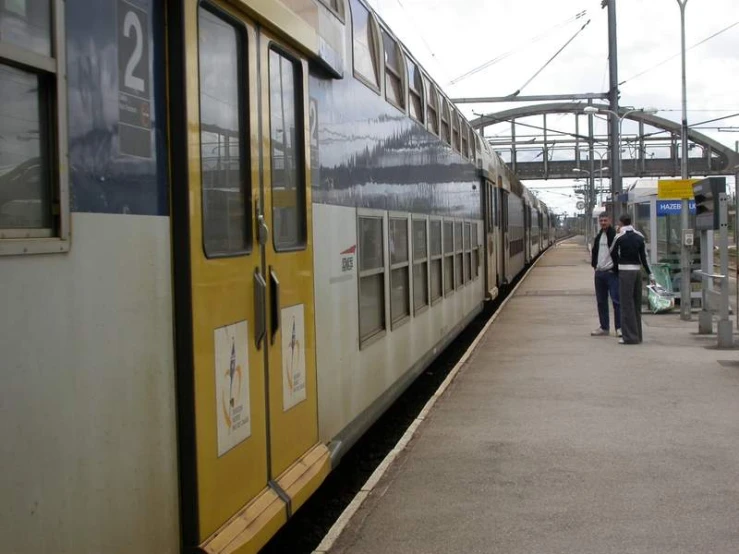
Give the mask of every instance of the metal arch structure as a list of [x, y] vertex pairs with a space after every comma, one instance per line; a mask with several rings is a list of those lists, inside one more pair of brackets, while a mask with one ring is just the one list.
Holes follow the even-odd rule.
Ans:
[[[591, 173], [598, 167], [593, 165], [594, 151], [608, 151], [608, 135], [597, 136], [593, 132], [592, 120], [587, 121], [587, 134], [580, 133], [580, 116], [593, 117], [582, 112], [588, 104], [603, 110], [610, 108], [607, 104], [599, 104], [572, 102], [560, 102], [531, 105], [482, 116], [470, 121], [474, 129], [482, 129], [510, 121], [511, 131], [509, 136], [497, 137], [488, 141], [522, 180], [561, 179], [577, 179], [583, 176], [582, 172], [573, 170], [587, 163]], [[665, 118], [640, 112], [627, 113], [631, 109], [619, 108], [619, 115], [638, 123], [638, 134], [621, 135], [622, 178], [681, 176], [680, 142], [681, 138], [681, 125]], [[688, 134], [689, 148], [689, 174], [698, 176], [733, 175], [739, 162], [739, 153], [701, 133], [691, 129]], [[547, 125], [547, 115], [575, 114], [575, 132], [552, 131]], [[517, 136], [516, 129], [517, 125], [540, 130], [539, 136]], [[543, 116], [543, 126], [538, 126], [515, 121], [532, 116]], [[594, 161], [611, 164], [610, 153]], [[660, 131], [645, 133], [645, 124]], [[604, 172], [603, 178], [608, 178], [611, 172]]]

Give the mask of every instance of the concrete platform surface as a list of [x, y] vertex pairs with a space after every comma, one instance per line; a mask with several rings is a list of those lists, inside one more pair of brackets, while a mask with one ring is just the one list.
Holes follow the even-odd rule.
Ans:
[[681, 322], [678, 314], [644, 315], [644, 344], [619, 346], [616, 337], [590, 337], [590, 331], [598, 325], [589, 257], [581, 242], [570, 241], [551, 250], [537, 264], [488, 331], [469, 360], [331, 548], [331, 554], [388, 554], [483, 553], [518, 554], [739, 553], [739, 351], [713, 349], [717, 338], [697, 335], [697, 321]]

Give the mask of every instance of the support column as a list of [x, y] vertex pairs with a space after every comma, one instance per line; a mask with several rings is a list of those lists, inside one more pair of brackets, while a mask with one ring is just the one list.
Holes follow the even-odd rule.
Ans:
[[732, 324], [729, 318], [729, 296], [728, 251], [728, 201], [727, 194], [723, 193], [719, 196], [720, 216], [720, 247], [719, 245], [721, 273], [725, 277], [722, 279], [721, 292], [721, 296], [720, 317], [717, 328], [718, 340], [718, 348], [731, 348], [733, 345], [733, 333]]
[[543, 159], [545, 179], [548, 179], [549, 175], [549, 156], [548, 143], [547, 120], [547, 115], [543, 113], [543, 125], [544, 139], [543, 152]]
[[[681, 176], [683, 180], [689, 179], [688, 162], [688, 134], [686, 88], [686, 54], [685, 27], [685, 8], [688, 0], [678, 0], [681, 12], [681, 34], [682, 56], [682, 113], [681, 136]], [[689, 248], [683, 243], [681, 247], [681, 319], [687, 321], [691, 320], [691, 268], [692, 262]], [[681, 209], [681, 228], [684, 230], [689, 228], [689, 200], [683, 197]]]
[[[703, 282], [701, 288], [702, 294], [701, 305], [701, 310], [699, 314], [699, 334], [713, 334], [713, 329], [712, 324], [713, 320], [712, 309], [710, 296], [711, 296], [710, 288], [708, 285], [712, 282], [703, 277]], [[704, 274], [709, 274], [713, 273], [713, 253], [712, 248], [709, 248], [708, 231], [699, 230], [700, 238], [701, 260], [701, 269]]]
[[610, 117], [610, 137], [611, 159], [613, 160], [611, 187], [613, 206], [613, 217], [616, 222], [623, 211], [619, 197], [623, 189], [621, 169], [620, 137], [619, 120], [618, 116], [619, 110], [618, 69], [617, 44], [617, 33], [616, 0], [608, 0], [607, 5], [608, 10], [609, 38], [609, 59], [610, 81], [609, 95], [610, 109], [613, 113]]
[[[739, 185], [739, 171], [735, 172], [734, 191], [734, 210], [735, 212], [733, 226], [734, 224], [734, 245], [736, 254], [735, 261], [735, 266], [739, 266]], [[737, 307], [735, 317], [737, 329], [739, 329], [739, 270], [735, 270], [735, 291], [736, 305]], [[737, 141], [735, 150], [739, 151], [739, 141]]]
[[594, 204], [593, 199], [594, 195], [595, 163], [594, 159], [595, 155], [594, 148], [594, 118], [593, 114], [588, 114], [589, 134], [590, 139], [589, 144], [589, 167], [588, 182], [586, 198], [586, 218], [588, 229], [590, 232], [589, 238], [594, 239], [595, 233], [592, 223], [592, 215]]
[[511, 119], [511, 140], [512, 160], [511, 167], [514, 174], [517, 173], [517, 155], [516, 142], [515, 123], [515, 119]]

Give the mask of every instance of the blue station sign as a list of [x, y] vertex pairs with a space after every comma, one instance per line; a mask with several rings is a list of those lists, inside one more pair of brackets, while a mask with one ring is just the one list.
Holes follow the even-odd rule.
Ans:
[[[682, 204], [681, 200], [656, 200], [656, 208], [657, 216], [677, 215], [681, 214]], [[689, 200], [689, 208], [690, 214], [695, 214], [696, 212], [695, 200]]]

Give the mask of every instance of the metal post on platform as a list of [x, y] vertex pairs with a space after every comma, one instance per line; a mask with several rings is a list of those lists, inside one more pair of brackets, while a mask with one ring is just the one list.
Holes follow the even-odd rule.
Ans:
[[608, 0], [607, 4], [608, 16], [609, 58], [609, 105], [611, 116], [611, 122], [609, 130], [612, 166], [611, 192], [613, 211], [613, 222], [617, 221], [622, 213], [621, 195], [623, 187], [620, 160], [620, 148], [619, 115], [618, 63], [617, 30], [617, 19], [616, 0]]
[[[733, 347], [733, 325], [729, 318], [730, 309], [729, 298], [728, 235], [728, 196], [726, 192], [726, 178], [710, 177], [692, 185], [696, 202], [696, 228], [701, 232], [702, 262], [702, 269], [696, 273], [703, 278], [703, 307], [699, 321], [699, 333], [704, 334], [710, 331], [710, 312], [718, 312], [719, 317], [717, 334], [718, 338], [718, 348], [725, 349]], [[720, 274], [713, 272], [713, 251], [711, 238], [714, 229], [719, 230]], [[715, 291], [709, 284], [717, 280], [720, 281], [720, 291]]]
[[589, 232], [589, 238], [591, 245], [596, 233], [593, 223], [593, 209], [595, 205], [594, 197], [595, 191], [595, 172], [594, 149], [594, 144], [593, 140], [594, 132], [594, 124], [593, 115], [588, 116], [589, 134], [590, 139], [589, 144], [589, 154], [588, 152], [589, 162], [588, 191], [586, 205], [586, 215]]
[[[731, 321], [729, 319], [729, 284], [728, 261], [728, 196], [724, 193], [719, 194], [719, 206], [720, 244], [719, 248], [720, 256], [721, 273], [723, 277], [721, 280], [721, 293], [720, 316], [718, 324], [718, 348], [731, 348], [733, 345], [733, 330]], [[711, 251], [711, 258], [713, 254]]]
[[[710, 285], [711, 281], [704, 277], [701, 289], [701, 310], [699, 314], [699, 334], [705, 335], [713, 333], [713, 318], [711, 302], [712, 303]], [[708, 239], [709, 231], [699, 230], [700, 238], [701, 260], [701, 270], [704, 275], [708, 275], [713, 273], [713, 255], [712, 248], [709, 248], [709, 241]]]
[[[735, 172], [734, 189], [734, 220], [733, 224], [734, 236], [734, 251], [735, 259], [734, 261], [735, 271], [734, 275], [735, 279], [735, 292], [736, 310], [739, 312], [739, 171]], [[738, 312], [735, 317], [737, 329], [739, 329], [739, 314]], [[739, 141], [736, 141], [734, 150], [739, 151]], [[736, 170], [739, 170], [739, 169], [739, 164], [732, 169]]]
[[[688, 0], [677, 0], [680, 7], [681, 17], [681, 41], [682, 63], [682, 110], [681, 145], [681, 179], [688, 179], [688, 136], [687, 113], [686, 72], [685, 17], [685, 8]], [[687, 321], [691, 320], [691, 264], [689, 247], [683, 243], [681, 247], [681, 288], [680, 292], [681, 304], [681, 319]], [[689, 201], [685, 197], [682, 201], [681, 216], [681, 226], [684, 230], [689, 228]]]

